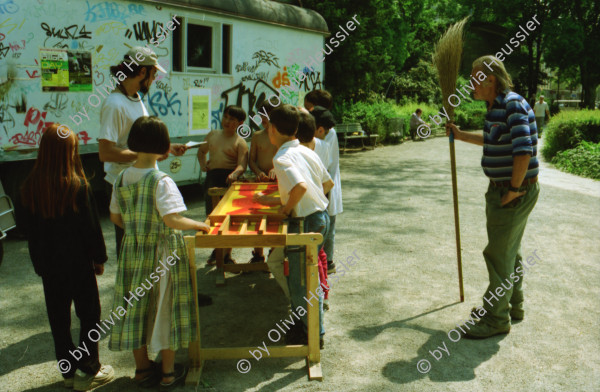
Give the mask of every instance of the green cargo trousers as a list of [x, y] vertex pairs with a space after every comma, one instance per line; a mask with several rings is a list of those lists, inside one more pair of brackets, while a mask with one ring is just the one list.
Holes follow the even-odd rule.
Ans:
[[521, 242], [528, 218], [537, 201], [540, 190], [538, 182], [519, 188], [522, 192], [524, 189], [527, 193], [520, 198], [509, 203], [503, 207], [500, 206], [502, 196], [508, 192], [508, 188], [490, 185], [486, 194], [486, 208], [488, 243], [483, 253], [489, 276], [489, 285], [483, 297], [483, 306], [485, 310], [484, 321], [495, 328], [505, 328], [510, 325], [510, 318], [509, 314], [511, 307], [522, 310], [524, 298], [522, 286], [523, 280], [523, 267], [519, 268], [522, 272], [517, 274], [516, 268], [522, 265]]

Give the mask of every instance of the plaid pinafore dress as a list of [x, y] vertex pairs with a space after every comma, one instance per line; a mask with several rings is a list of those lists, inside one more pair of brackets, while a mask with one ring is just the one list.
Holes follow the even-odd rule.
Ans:
[[[155, 205], [156, 197], [155, 193], [159, 180], [168, 175], [157, 170], [152, 170], [141, 178], [137, 183], [122, 187], [122, 171], [115, 182], [115, 189], [124, 225], [124, 235], [117, 269], [113, 307], [113, 314], [120, 316], [111, 330], [109, 349], [115, 351], [137, 349], [149, 343], [148, 328], [148, 319], [156, 314], [150, 307], [151, 303], [157, 304], [158, 289], [145, 290], [153, 280], [150, 275], [158, 276], [157, 267], [167, 266], [170, 271], [172, 302], [169, 341], [170, 349], [175, 350], [187, 347], [192, 338], [196, 336], [196, 314], [187, 253], [183, 236], [181, 231], [172, 229], [165, 225]], [[166, 253], [172, 255], [174, 250], [180, 258], [172, 267], [163, 260], [163, 264], [159, 264], [159, 255]], [[137, 287], [142, 287], [143, 296], [135, 295]]]

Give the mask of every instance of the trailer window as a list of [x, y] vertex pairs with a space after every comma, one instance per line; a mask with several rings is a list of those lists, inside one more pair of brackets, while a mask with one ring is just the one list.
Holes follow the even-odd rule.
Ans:
[[231, 74], [231, 25], [188, 18], [177, 18], [183, 28], [174, 30], [173, 39], [173, 48], [172, 53], [173, 59], [173, 71], [177, 72], [194, 73], [216, 73]]

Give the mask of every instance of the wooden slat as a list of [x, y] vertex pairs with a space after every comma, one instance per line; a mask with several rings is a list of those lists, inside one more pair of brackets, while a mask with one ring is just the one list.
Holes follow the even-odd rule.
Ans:
[[241, 226], [239, 232], [240, 235], [242, 235], [246, 233], [248, 225], [248, 220], [246, 219]]
[[286, 235], [288, 234], [288, 224], [287, 222], [283, 222], [281, 228], [282, 226], [281, 234]]
[[230, 214], [229, 216], [228, 214], [225, 218], [218, 231], [218, 235], [222, 235], [224, 233], [228, 232], [231, 220]]
[[263, 234], [266, 230], [267, 223], [267, 219], [266, 216], [263, 215], [259, 226], [258, 233], [259, 234]]
[[314, 244], [306, 247], [306, 272], [307, 282], [306, 286], [307, 294], [306, 299], [307, 297], [311, 303], [306, 305], [312, 305], [316, 302], [316, 306], [307, 306], [308, 341], [309, 351], [308, 360], [313, 363], [317, 363], [320, 362], [319, 329], [319, 313], [318, 300], [312, 298], [312, 296], [319, 297], [316, 290], [319, 283], [317, 245]]
[[[204, 360], [215, 359], [231, 359], [254, 358], [249, 352], [251, 350], [256, 350], [256, 346], [250, 347], [220, 348], [201, 348], [201, 355]], [[269, 346], [268, 348], [270, 353], [269, 357], [304, 357], [308, 355], [308, 346], [304, 345], [289, 345], [287, 346]]]
[[[255, 247], [281, 247], [286, 246], [286, 236], [279, 234], [251, 235], [247, 234], [243, 235], [234, 234], [234, 235], [225, 234], [223, 235], [207, 235], [205, 236], [197, 235], [195, 241], [195, 246], [198, 248], [235, 248], [240, 247], [244, 248]], [[301, 240], [300, 239], [295, 241], [307, 243], [307, 239]], [[318, 243], [322, 242], [322, 235], [321, 239]]]

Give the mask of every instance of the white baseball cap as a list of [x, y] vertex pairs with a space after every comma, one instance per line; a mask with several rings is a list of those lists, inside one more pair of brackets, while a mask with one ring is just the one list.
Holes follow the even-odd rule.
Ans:
[[[137, 46], [130, 49], [127, 53], [125, 57], [126, 58], [130, 57], [136, 61], [139, 65], [148, 66], [154, 66], [157, 70], [162, 72], [167, 74], [167, 72], [158, 62], [157, 56], [154, 51], [147, 47]], [[144, 57], [140, 62], [137, 57], [136, 57], [138, 53], [142, 53]]]

